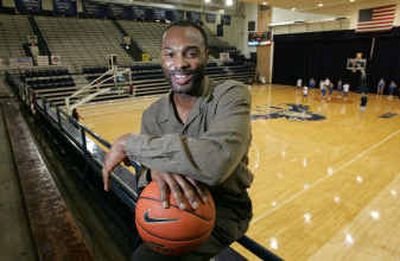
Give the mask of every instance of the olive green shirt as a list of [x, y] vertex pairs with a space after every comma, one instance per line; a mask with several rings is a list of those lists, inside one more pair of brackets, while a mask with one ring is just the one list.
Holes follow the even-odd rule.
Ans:
[[142, 129], [140, 135], [133, 135], [127, 140], [126, 153], [130, 158], [152, 169], [164, 172], [176, 173], [191, 177], [208, 185], [219, 194], [228, 194], [235, 196], [245, 193], [252, 181], [253, 177], [247, 166], [248, 161], [247, 156], [251, 140], [250, 108], [251, 104], [251, 98], [248, 88], [240, 82], [230, 80], [221, 82], [214, 82], [206, 78], [203, 94], [199, 97], [189, 115], [186, 123], [182, 123], [177, 115], [172, 99], [172, 93], [162, 97], [151, 105], [142, 115]]

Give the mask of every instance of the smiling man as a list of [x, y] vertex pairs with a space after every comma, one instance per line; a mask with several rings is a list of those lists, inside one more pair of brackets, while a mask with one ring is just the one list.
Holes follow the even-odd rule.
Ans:
[[141, 134], [125, 134], [115, 141], [104, 162], [103, 173], [104, 189], [108, 191], [109, 173], [127, 157], [144, 165], [150, 171], [140, 177], [140, 185], [144, 187], [151, 178], [158, 184], [165, 207], [169, 206], [168, 193], [172, 193], [181, 208], [187, 208], [184, 198], [194, 209], [205, 202], [204, 188], [207, 187], [211, 192], [215, 201], [217, 214], [215, 227], [209, 240], [192, 252], [181, 257], [167, 257], [153, 252], [144, 245], [139, 246], [132, 256], [132, 260], [208, 260], [243, 235], [246, 231], [252, 215], [251, 204], [247, 191], [253, 178], [247, 166], [248, 160], [247, 155], [251, 140], [250, 115], [251, 101], [249, 91], [243, 84], [232, 80], [217, 82], [212, 81], [204, 74], [208, 59], [208, 46], [206, 34], [202, 28], [189, 22], [181, 22], [169, 26], [163, 34], [161, 56], [163, 70], [171, 86], [171, 92], [154, 103], [143, 113]]

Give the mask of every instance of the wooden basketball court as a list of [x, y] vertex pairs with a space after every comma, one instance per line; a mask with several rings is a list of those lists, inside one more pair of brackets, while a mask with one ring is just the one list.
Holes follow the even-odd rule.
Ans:
[[[365, 112], [359, 109], [360, 94], [350, 93], [348, 97], [343, 97], [336, 91], [330, 99], [321, 99], [319, 90], [312, 90], [308, 98], [303, 98], [301, 91], [289, 86], [274, 85], [252, 86], [253, 141], [250, 152], [250, 166], [256, 177], [250, 191], [254, 207], [254, 216], [247, 235], [254, 239], [273, 252], [288, 260], [398, 260], [400, 256], [400, 104], [399, 98], [390, 99], [386, 96], [369, 95], [369, 101]], [[79, 108], [83, 123], [105, 139], [110, 141], [127, 132], [136, 132], [140, 130], [141, 113], [156, 98], [136, 98], [127, 100], [85, 105]], [[251, 260], [255, 260], [254, 256], [235, 243], [233, 247]]]

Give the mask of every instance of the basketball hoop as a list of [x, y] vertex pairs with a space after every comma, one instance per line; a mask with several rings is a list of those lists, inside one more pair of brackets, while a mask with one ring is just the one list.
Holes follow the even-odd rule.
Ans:
[[347, 60], [347, 64], [346, 68], [347, 70], [351, 70], [354, 74], [357, 71], [365, 71], [367, 62], [367, 60], [363, 58], [363, 53], [361, 52], [357, 52], [355, 58], [348, 58]]
[[349, 70], [350, 70], [353, 72], [360, 71], [364, 70], [365, 72], [367, 62], [366, 59], [358, 58], [348, 58], [347, 61], [347, 65], [346, 69]]

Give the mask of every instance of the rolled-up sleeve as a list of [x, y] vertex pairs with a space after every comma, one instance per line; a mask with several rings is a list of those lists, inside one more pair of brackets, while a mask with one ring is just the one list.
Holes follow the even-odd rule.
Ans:
[[177, 173], [193, 177], [195, 179], [210, 185], [216, 185], [224, 181], [235, 169], [246, 154], [251, 140], [250, 119], [250, 111], [251, 101], [249, 92], [246, 87], [238, 85], [232, 85], [216, 97], [216, 102], [213, 109], [215, 114], [211, 122], [206, 131], [197, 137], [192, 137], [179, 134], [151, 135], [148, 126], [142, 126], [142, 135], [133, 135], [128, 139], [126, 150], [129, 157], [153, 169], [165, 172]]

